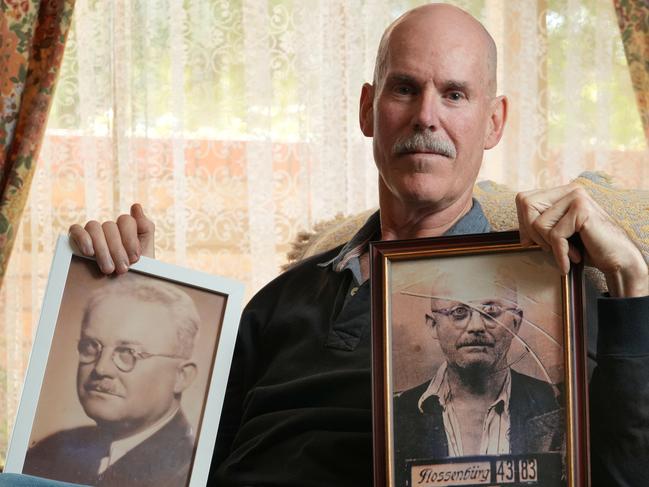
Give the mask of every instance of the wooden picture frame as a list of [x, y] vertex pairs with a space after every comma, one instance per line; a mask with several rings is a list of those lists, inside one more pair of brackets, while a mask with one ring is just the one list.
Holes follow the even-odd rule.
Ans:
[[582, 266], [573, 266], [567, 276], [561, 276], [551, 253], [544, 252], [537, 246], [521, 246], [518, 232], [496, 233], [409, 240], [375, 242], [371, 244], [374, 470], [375, 487], [438, 486], [586, 487], [589, 483], [586, 350], [582, 319]]
[[122, 276], [102, 276], [95, 261], [76, 254], [68, 238], [62, 236], [58, 240], [6, 461], [5, 472], [22, 473], [80, 484], [125, 485], [145, 483], [197, 487], [207, 483], [240, 318], [244, 287], [240, 282], [180, 267], [143, 257]]

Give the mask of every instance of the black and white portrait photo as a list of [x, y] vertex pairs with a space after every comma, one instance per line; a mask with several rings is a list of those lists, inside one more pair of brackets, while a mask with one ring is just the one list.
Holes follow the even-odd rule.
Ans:
[[560, 455], [565, 451], [564, 359], [562, 309], [559, 272], [546, 255], [537, 252], [532, 254], [449, 257], [390, 263], [390, 308], [392, 391], [392, 427], [395, 485], [405, 485], [408, 478], [407, 461], [489, 456], [548, 453]]
[[215, 359], [224, 339], [231, 348], [237, 331], [223, 329], [228, 296], [208, 289], [132, 270], [120, 277], [100, 276], [93, 261], [72, 255], [61, 298], [40, 388], [31, 387], [39, 393], [28, 402], [37, 404], [31, 425], [25, 411], [18, 412], [26, 430], [23, 473], [56, 480], [94, 486], [185, 487], [190, 485], [197, 454], [205, 477], [209, 466], [210, 446], [207, 459], [198, 452], [198, 441], [204, 420], [215, 421], [205, 414], [211, 384], [224, 390], [228, 368], [215, 369]]

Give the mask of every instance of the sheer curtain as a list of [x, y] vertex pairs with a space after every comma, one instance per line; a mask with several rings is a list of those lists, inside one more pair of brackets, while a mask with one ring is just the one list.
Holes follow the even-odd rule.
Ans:
[[629, 65], [630, 77], [634, 89], [646, 139], [649, 143], [649, 30], [649, 2], [642, 0], [613, 0], [622, 37], [627, 61]]
[[[78, 0], [59, 84], [30, 198], [0, 298], [2, 385], [0, 445], [4, 445], [14, 416], [46, 282], [54, 241], [72, 223], [113, 218], [135, 201], [141, 202], [157, 224], [157, 258], [246, 281], [249, 295], [276, 275], [297, 232], [338, 214], [349, 214], [377, 205], [376, 178], [370, 144], [358, 130], [357, 107], [361, 84], [371, 78], [376, 46], [384, 27], [403, 11], [422, 2], [402, 0], [147, 0], [103, 2]], [[565, 183], [584, 169], [600, 169], [617, 176], [625, 187], [647, 186], [649, 176], [643, 166], [647, 153], [611, 0], [567, 1], [467, 0], [454, 2], [482, 20], [499, 44], [499, 91], [510, 96], [510, 117], [506, 135], [497, 149], [488, 152], [481, 176], [521, 189]]]

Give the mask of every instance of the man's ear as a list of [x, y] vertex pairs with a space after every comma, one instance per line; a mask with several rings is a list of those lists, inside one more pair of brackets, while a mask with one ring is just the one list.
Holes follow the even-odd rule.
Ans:
[[437, 330], [437, 320], [431, 315], [427, 313], [426, 313], [425, 317], [426, 321], [426, 325], [431, 329], [432, 335], [434, 339], [438, 339]]
[[514, 311], [513, 321], [514, 319], [514, 333], [518, 333], [519, 330], [523, 319], [523, 310], [519, 308]]
[[485, 135], [484, 150], [490, 149], [496, 146], [502, 137], [507, 117], [508, 103], [506, 96], [498, 96], [491, 101], [490, 108], [490, 116]]
[[197, 372], [197, 367], [195, 363], [190, 361], [185, 361], [180, 364], [177, 369], [176, 374], [176, 380], [174, 386], [174, 394], [180, 394], [191, 385], [196, 376]]
[[373, 112], [374, 90], [374, 86], [366, 82], [362, 87], [359, 106], [359, 122], [362, 133], [367, 137], [373, 137]]

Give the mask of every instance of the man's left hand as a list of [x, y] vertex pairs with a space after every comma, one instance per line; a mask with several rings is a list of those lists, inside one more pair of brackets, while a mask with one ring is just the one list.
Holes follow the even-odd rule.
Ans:
[[[584, 188], [575, 182], [568, 185], [546, 190], [536, 190], [519, 193], [516, 197], [516, 202], [521, 240], [523, 244], [537, 243], [546, 251], [552, 251], [562, 273], [567, 274], [571, 261], [577, 264], [583, 257], [586, 264], [595, 267], [605, 274], [610, 295], [616, 297], [632, 297], [649, 295], [649, 271], [641, 253], [627, 235], [593, 199]], [[574, 235], [579, 235], [583, 244], [584, 256], [568, 239]]]

